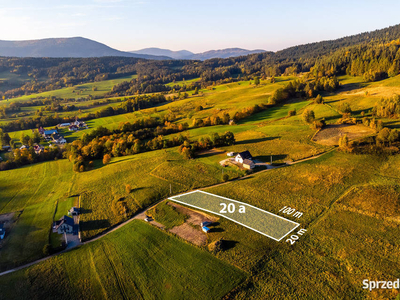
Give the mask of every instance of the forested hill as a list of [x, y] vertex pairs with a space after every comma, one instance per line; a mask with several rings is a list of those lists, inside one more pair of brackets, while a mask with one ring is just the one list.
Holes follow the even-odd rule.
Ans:
[[285, 59], [289, 57], [296, 59], [301, 58], [313, 58], [329, 54], [341, 48], [372, 42], [373, 43], [380, 43], [389, 42], [400, 38], [400, 24], [369, 32], [362, 33], [337, 39], [318, 42], [295, 46], [276, 52], [275, 54], [278, 59]]
[[[398, 63], [400, 56], [400, 25], [330, 41], [326, 41], [293, 47], [275, 53], [266, 52], [236, 57], [224, 58], [216, 58], [203, 61], [183, 60], [148, 60], [126, 57], [74, 58], [0, 58], [0, 97], [10, 98], [22, 95], [52, 90], [81, 83], [105, 80], [134, 74], [138, 76], [129, 82], [123, 82], [113, 88], [109, 96], [121, 96], [139, 93], [164, 92], [174, 88], [165, 84], [176, 81], [200, 78], [192, 88], [204, 87], [211, 84], [225, 82], [247, 78], [295, 74], [309, 71], [315, 66], [320, 74], [329, 76], [339, 73], [365, 75], [367, 80], [371, 81], [397, 75], [400, 69]], [[7, 74], [16, 75], [26, 79], [17, 86], [10, 86], [7, 80]], [[359, 62], [362, 54], [363, 63]]]
[[132, 57], [148, 59], [170, 59], [169, 57], [140, 54], [136, 54], [117, 50], [106, 45], [92, 40], [80, 37], [75, 37], [71, 38], [52, 38], [36, 40], [14, 41], [8, 41], [0, 40], [0, 56], [17, 57], [96, 57], [111, 56]]

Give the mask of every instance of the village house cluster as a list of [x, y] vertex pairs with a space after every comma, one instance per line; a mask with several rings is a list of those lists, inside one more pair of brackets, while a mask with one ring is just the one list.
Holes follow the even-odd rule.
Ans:
[[88, 129], [88, 127], [86, 123], [78, 120], [74, 121], [76, 122], [68, 123], [62, 123], [57, 126], [60, 128], [64, 128], [68, 127], [68, 130], [71, 131], [76, 131], [82, 129]]
[[[64, 144], [67, 142], [65, 138], [59, 133], [58, 129], [56, 129], [44, 130], [41, 126], [39, 129], [39, 133], [43, 136], [46, 141], [52, 141], [56, 144]], [[68, 127], [69, 132], [70, 131], [76, 131], [80, 129], [87, 129], [88, 127], [85, 122], [81, 122], [78, 120], [74, 121], [76, 122], [68, 123], [62, 123], [57, 126], [59, 128], [64, 128]]]

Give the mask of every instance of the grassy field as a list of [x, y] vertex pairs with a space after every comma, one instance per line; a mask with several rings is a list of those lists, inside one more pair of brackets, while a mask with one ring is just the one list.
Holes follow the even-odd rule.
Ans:
[[175, 86], [179, 85], [177, 86], [181, 86], [185, 85], [188, 86], [193, 83], [197, 82], [201, 79], [199, 78], [194, 78], [194, 79], [178, 81], [172, 82], [165, 85], [172, 87]]
[[[118, 84], [124, 81], [129, 81], [134, 78], [136, 78], [136, 75], [133, 75], [124, 77], [121, 78], [102, 81], [83, 84], [51, 91], [13, 98], [6, 101], [0, 101], [0, 105], [3, 104], [8, 104], [14, 102], [22, 102], [27, 100], [41, 97], [48, 98], [53, 96], [59, 98], [67, 98], [65, 99], [74, 98], [82, 98], [86, 97], [90, 95], [95, 96], [101, 96], [110, 91], [114, 85]], [[98, 90], [93, 90], [95, 88]]]
[[205, 299], [219, 299], [246, 278], [246, 274], [230, 265], [217, 259], [208, 253], [192, 246], [141, 221], [133, 221], [122, 229], [114, 232], [102, 239], [29, 268], [0, 278], [1, 285], [9, 287], [1, 292], [0, 299], [142, 299], [197, 299], [201, 297]]
[[[99, 126], [103, 126], [112, 129], [116, 129], [121, 122], [133, 122], [139, 119], [144, 119], [150, 117], [157, 117], [161, 118], [166, 114], [173, 112], [178, 120], [177, 123], [182, 123], [186, 122], [191, 126], [194, 118], [206, 118], [215, 115], [221, 115], [226, 112], [233, 116], [237, 111], [257, 105], [268, 103], [268, 99], [272, 92], [285, 85], [289, 81], [294, 79], [294, 77], [281, 77], [275, 84], [264, 83], [259, 86], [249, 85], [249, 81], [245, 81], [220, 85], [211, 90], [205, 90], [203, 94], [185, 99], [167, 103], [159, 106], [131, 113], [94, 119], [86, 122], [90, 129], [73, 132], [64, 131], [65, 138], [70, 142], [81, 137], [84, 133], [88, 133], [93, 129]], [[272, 120], [286, 116], [288, 111], [292, 109], [300, 109], [307, 105], [307, 101], [296, 101], [266, 111], [253, 116], [247, 121], [243, 121], [242, 125], [252, 125], [267, 120]], [[75, 116], [83, 115], [89, 112], [94, 112], [100, 108], [96, 108], [83, 109], [80, 114], [76, 111], [59, 113], [60, 116]], [[22, 130], [9, 133], [12, 139], [18, 142], [22, 132], [26, 135], [32, 135], [32, 130]], [[203, 134], [196, 131], [208, 132], [207, 128], [191, 129], [189, 134], [195, 137]], [[220, 126], [216, 126], [215, 130], [219, 132], [224, 133], [227, 127], [219, 131]], [[230, 128], [229, 130], [235, 132], [240, 131], [244, 128]], [[203, 106], [204, 110], [198, 111], [194, 111], [197, 106]], [[15, 119], [0, 120], [0, 122], [5, 123]], [[119, 103], [113, 103], [109, 106], [119, 105]], [[61, 89], [60, 93], [65, 90], [67, 89]], [[70, 92], [65, 91], [65, 95]], [[111, 83], [108, 88], [112, 87]], [[100, 83], [106, 83], [106, 81]]]
[[4, 72], [0, 72], [0, 91], [4, 91], [22, 86], [25, 82], [28, 82], [33, 79], [25, 75], [21, 75], [14, 73], [3, 71]]
[[[217, 163], [227, 157], [223, 152], [200, 155], [197, 160], [186, 161], [173, 149], [138, 154], [133, 156], [114, 158], [110, 165], [79, 174], [73, 174], [71, 164], [67, 161], [49, 162], [0, 173], [0, 179], [5, 178], [0, 183], [1, 213], [24, 210], [12, 233], [6, 241], [4, 249], [5, 254], [0, 259], [0, 263], [3, 269], [11, 265], [17, 265], [42, 256], [42, 248], [48, 241], [48, 235], [52, 221], [61, 217], [76, 201], [76, 195], [81, 195], [81, 205], [84, 212], [81, 217], [82, 238], [86, 239], [94, 236], [122, 221], [137, 211], [146, 207], [155, 201], [167, 197], [171, 187], [173, 194], [222, 182], [223, 171], [231, 180], [245, 173], [233, 167], [223, 168]], [[237, 143], [233, 146], [221, 149], [227, 151], [238, 151], [249, 150], [260, 161], [269, 161], [269, 155], [273, 155], [274, 162], [299, 159], [317, 154], [327, 149], [309, 141], [314, 131], [304, 124], [300, 116], [285, 118], [288, 110], [296, 108], [300, 112], [310, 102], [306, 101], [295, 101], [255, 115], [236, 126], [223, 125], [191, 129], [184, 134], [195, 140], [203, 136], [208, 136], [211, 130], [222, 134], [226, 131], [232, 131], [236, 136]], [[210, 91], [211, 100], [207, 100], [207, 106], [229, 107], [229, 110], [248, 106], [243, 100], [241, 93], [245, 93], [250, 102], [268, 98], [260, 95], [275, 90], [279, 84], [256, 87], [244, 83], [240, 84], [226, 84], [226, 89], [218, 98]], [[192, 107], [209, 96], [205, 96], [201, 99], [195, 97], [158, 107], [157, 111], [145, 110], [131, 114], [144, 117], [150, 115], [161, 115], [168, 110], [181, 104], [184, 108], [188, 102]], [[99, 125], [108, 123], [110, 127], [121, 122], [127, 114], [94, 120]], [[127, 208], [127, 213], [122, 215], [118, 213], [116, 208], [123, 203]], [[64, 132], [67, 139], [74, 139], [84, 132], [74, 133]], [[129, 183], [133, 188], [132, 192], [127, 194], [124, 187]], [[19, 140], [21, 132], [10, 133], [14, 139]], [[30, 129], [24, 132], [30, 135]], [[23, 191], [18, 187], [24, 185]], [[36, 174], [29, 177], [25, 174]], [[236, 100], [234, 94], [239, 94]], [[91, 127], [95, 125], [88, 122]]]
[[13, 170], [0, 172], [0, 213], [18, 212], [22, 211], [18, 220], [7, 236], [4, 242], [4, 246], [1, 250], [0, 263], [0, 268], [2, 270], [39, 258], [43, 256], [42, 250], [45, 244], [49, 243], [49, 235], [57, 202], [66, 200], [75, 183], [75, 175], [71, 169], [71, 164], [65, 160], [58, 160], [60, 161], [42, 163]]
[[[391, 156], [355, 155], [334, 151], [312, 160], [287, 167], [254, 174], [246, 179], [211, 188], [206, 191], [247, 203], [300, 223], [308, 231], [292, 246], [284, 241], [279, 243], [221, 217], [217, 230], [208, 234], [208, 244], [223, 238], [226, 250], [215, 254], [218, 260], [202, 251], [140, 222], [136, 221], [96, 242], [23, 271], [0, 278], [2, 284], [21, 287], [15, 297], [26, 298], [30, 295], [73, 298], [90, 296], [108, 298], [220, 298], [228, 293], [227, 298], [247, 299], [304, 298], [395, 299], [397, 291], [381, 291], [369, 293], [361, 289], [362, 279], [381, 280], [394, 280], [400, 276], [399, 204], [400, 155]], [[324, 118], [329, 125], [341, 119], [340, 104], [348, 101], [356, 117], [363, 111], [368, 114], [376, 101], [397, 92], [400, 76], [373, 83], [363, 83], [360, 77], [339, 77], [342, 86], [337, 93], [323, 93], [325, 104], [316, 104], [309, 100], [294, 99], [240, 121], [237, 125], [222, 125], [189, 129], [185, 134], [194, 141], [213, 132], [223, 133], [229, 130], [235, 134], [235, 145], [201, 153], [193, 160], [183, 160], [174, 148], [115, 158], [106, 167], [95, 161], [95, 170], [77, 174], [72, 172], [72, 164], [65, 160], [43, 163], [0, 173], [0, 213], [22, 212], [1, 250], [0, 263], [1, 270], [41, 257], [43, 245], [48, 244], [51, 221], [64, 215], [80, 195], [82, 211], [81, 220], [82, 238], [89, 239], [127, 219], [134, 213], [172, 194], [221, 183], [223, 173], [234, 179], [245, 174], [236, 167], [223, 168], [217, 163], [227, 157], [225, 152], [249, 150], [258, 161], [269, 162], [272, 155], [273, 162], [295, 161], [320, 154], [331, 149], [310, 141], [316, 131], [303, 122], [301, 114], [305, 108], [312, 109], [318, 119]], [[191, 125], [194, 118], [206, 118], [227, 112], [232, 115], [242, 109], [267, 102], [272, 92], [294, 78], [279, 77], [276, 84], [263, 83], [257, 87], [246, 82], [225, 84], [204, 90], [202, 94], [133, 113], [88, 121], [91, 128], [101, 125], [114, 129], [120, 122], [175, 112], [179, 122], [187, 122]], [[153, 211], [155, 219], [170, 227], [180, 224], [185, 218], [167, 204], [161, 204], [158, 211]], [[304, 214], [298, 219], [278, 212], [286, 205]], [[232, 290], [243, 277], [243, 273], [228, 266], [234, 265], [250, 275], [238, 289]], [[44, 278], [55, 276], [53, 293]], [[65, 136], [71, 140], [81, 136], [82, 131]], [[198, 260], [203, 254], [210, 262], [199, 265]], [[297, 115], [288, 117], [288, 110], [297, 110]], [[384, 120], [392, 126], [397, 126], [396, 120]], [[19, 139], [21, 132], [11, 133], [13, 138]], [[75, 272], [75, 268], [82, 265], [83, 272]], [[144, 289], [144, 282], [150, 282], [150, 288]], [[128, 184], [133, 188], [130, 193], [125, 190]], [[200, 288], [191, 292], [186, 286]], [[221, 271], [213, 271], [220, 264]], [[200, 104], [204, 110], [195, 110]], [[120, 206], [127, 208], [122, 214]]]
[[[253, 277], [247, 282], [247, 287], [232, 295], [239, 299], [260, 299], [281, 298], [290, 299], [298, 297], [313, 298], [341, 298], [345, 295], [352, 299], [394, 299], [399, 291], [381, 290], [371, 294], [361, 288], [363, 279], [380, 280], [395, 280], [399, 275], [400, 244], [397, 237], [400, 233], [398, 215], [400, 207], [398, 182], [400, 174], [396, 167], [390, 177], [385, 175], [394, 158], [397, 162], [400, 156], [392, 157], [388, 160], [382, 157], [366, 156], [357, 156], [340, 153], [331, 153], [315, 160], [302, 163], [291, 167], [264, 172], [249, 179], [210, 189], [206, 191], [248, 203], [301, 223], [301, 227], [308, 230], [292, 247], [288, 242], [277, 243], [250, 230], [221, 218], [220, 223], [221, 231], [209, 233], [209, 243], [222, 238], [236, 245], [227, 251], [219, 253], [218, 257], [252, 273]], [[300, 220], [278, 212], [285, 205], [304, 213]]]
[[176, 208], [168, 204], [168, 201], [164, 201], [159, 204], [155, 207], [147, 211], [146, 214], [150, 216], [158, 222], [163, 224], [164, 226], [165, 224], [165, 229], [170, 229], [176, 226], [182, 225], [184, 223], [188, 216], [183, 214], [176, 210]]
[[[62, 160], [37, 164], [13, 170], [0, 172], [0, 213], [22, 212], [18, 220], [5, 240], [0, 259], [0, 269], [3, 270], [39, 258], [43, 256], [42, 249], [49, 241], [49, 235], [53, 219], [56, 220], [63, 216], [73, 205], [77, 205], [77, 196], [81, 195], [81, 205], [82, 209], [81, 222], [82, 238], [87, 239], [126, 219], [132, 214], [169, 195], [171, 187], [173, 194], [188, 190], [194, 187], [209, 185], [222, 182], [222, 167], [211, 161], [185, 161], [175, 148], [144, 153], [133, 156], [114, 158], [109, 165], [86, 172], [77, 174], [72, 171], [72, 164], [67, 160]], [[127, 215], [121, 214], [113, 208], [119, 202], [125, 202], [128, 209]], [[240, 176], [244, 173], [236, 169], [225, 170], [232, 179]], [[164, 168], [165, 164], [176, 165], [180, 172], [173, 173], [169, 168]], [[125, 188], [127, 184], [132, 185], [132, 190], [128, 195]], [[199, 173], [190, 172], [195, 167]]]

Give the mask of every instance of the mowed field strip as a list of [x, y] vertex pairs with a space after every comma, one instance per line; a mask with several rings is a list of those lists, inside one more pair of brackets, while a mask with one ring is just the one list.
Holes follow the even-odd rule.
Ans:
[[221, 216], [259, 233], [277, 241], [281, 240], [300, 225], [300, 224], [256, 207], [243, 202], [238, 201], [206, 192], [199, 190], [168, 198], [171, 199], [170, 200]]

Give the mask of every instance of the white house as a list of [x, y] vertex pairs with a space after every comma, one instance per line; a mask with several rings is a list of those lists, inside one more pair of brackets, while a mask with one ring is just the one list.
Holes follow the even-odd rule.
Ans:
[[54, 223], [53, 228], [53, 232], [56, 232], [60, 234], [67, 233], [73, 233], [74, 229], [74, 221], [73, 219], [69, 217], [64, 215], [61, 219], [55, 222]]
[[249, 151], [243, 151], [245, 152], [241, 152], [236, 155], [235, 160], [235, 161], [243, 164], [243, 162], [245, 159], [252, 160], [253, 158]]

